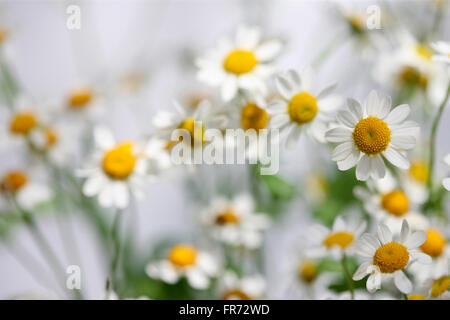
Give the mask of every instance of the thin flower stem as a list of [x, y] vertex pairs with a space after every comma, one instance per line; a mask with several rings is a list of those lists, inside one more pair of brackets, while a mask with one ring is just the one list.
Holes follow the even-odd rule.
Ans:
[[113, 251], [111, 263], [111, 286], [113, 290], [117, 290], [117, 271], [119, 263], [121, 246], [121, 243], [119, 235], [120, 231], [120, 223], [122, 214], [122, 210], [118, 210], [114, 218], [111, 230], [111, 238]]
[[348, 288], [350, 292], [351, 296], [351, 299], [354, 300], [354, 285], [348, 268], [346, 255], [344, 253], [342, 260], [342, 264], [344, 276], [347, 282]]
[[434, 187], [433, 189], [434, 181], [433, 182], [434, 174], [435, 150], [436, 143], [436, 139], [437, 129], [444, 109], [448, 101], [450, 93], [450, 85], [449, 85], [444, 99], [439, 108], [435, 118], [434, 118], [431, 130], [429, 144], [430, 142], [430, 147], [429, 158], [428, 162], [429, 174], [427, 184], [427, 188], [429, 193], [428, 200], [424, 208], [430, 208], [434, 201], [435, 201], [434, 196]]

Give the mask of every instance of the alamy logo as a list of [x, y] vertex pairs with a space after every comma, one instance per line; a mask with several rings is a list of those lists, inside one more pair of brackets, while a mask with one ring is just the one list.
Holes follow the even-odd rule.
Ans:
[[67, 18], [66, 23], [66, 27], [70, 30], [77, 30], [81, 29], [81, 8], [77, 5], [69, 5], [66, 10], [66, 12], [69, 16]]

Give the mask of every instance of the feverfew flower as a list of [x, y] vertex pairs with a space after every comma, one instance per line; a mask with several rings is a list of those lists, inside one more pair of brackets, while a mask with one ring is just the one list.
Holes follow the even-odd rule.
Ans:
[[403, 272], [409, 265], [415, 261], [423, 263], [430, 263], [432, 258], [417, 249], [425, 242], [428, 235], [422, 231], [411, 232], [407, 221], [405, 220], [402, 225], [399, 241], [394, 240], [391, 232], [387, 226], [383, 224], [378, 225], [377, 236], [367, 233], [363, 235], [356, 245], [356, 252], [368, 261], [361, 264], [353, 276], [354, 281], [362, 280], [366, 275], [370, 274], [366, 284], [367, 290], [372, 293], [381, 288], [382, 278], [393, 278], [396, 286], [401, 292], [407, 294], [412, 291], [412, 284]]
[[304, 130], [312, 137], [321, 142], [325, 142], [325, 133], [328, 123], [331, 119], [333, 111], [340, 107], [342, 101], [340, 97], [329, 94], [334, 90], [335, 84], [330, 86], [317, 93], [313, 92], [313, 70], [308, 67], [300, 74], [293, 70], [289, 70], [285, 76], [280, 75], [276, 79], [276, 86], [283, 99], [272, 102], [268, 106], [268, 112], [272, 116], [270, 126], [281, 130], [281, 134], [285, 134], [287, 137], [286, 143], [288, 147], [293, 146], [298, 140], [301, 134]]
[[254, 202], [250, 195], [246, 194], [242, 194], [231, 200], [221, 197], [214, 198], [209, 207], [202, 211], [202, 222], [214, 238], [228, 245], [253, 249], [257, 248], [261, 245], [263, 238], [263, 231], [269, 227], [270, 223], [269, 219], [266, 214], [255, 213]]
[[212, 256], [205, 252], [198, 250], [195, 246], [184, 244], [178, 244], [170, 249], [167, 258], [161, 261], [147, 264], [146, 272], [149, 277], [161, 280], [167, 283], [172, 284], [176, 283], [183, 277], [187, 278], [188, 283], [194, 288], [199, 289], [205, 289], [209, 287], [210, 283], [210, 278], [218, 274], [218, 264]]
[[281, 42], [277, 40], [273, 40], [262, 42], [260, 29], [255, 27], [250, 28], [242, 26], [238, 28], [236, 36], [234, 40], [228, 39], [219, 40], [218, 47], [208, 52], [201, 58], [197, 59], [198, 73], [198, 79], [212, 86], [220, 86], [223, 100], [228, 101], [235, 97], [240, 89], [247, 90], [253, 92], [260, 92], [264, 94], [266, 90], [264, 79], [273, 74], [274, 70], [271, 61], [277, 56], [281, 49]]
[[332, 159], [337, 162], [339, 170], [345, 171], [357, 165], [356, 176], [358, 180], [366, 180], [370, 177], [377, 179], [383, 178], [387, 172], [382, 156], [394, 165], [402, 169], [409, 169], [410, 163], [403, 151], [411, 149], [415, 146], [419, 128], [418, 124], [407, 119], [411, 109], [406, 103], [391, 110], [391, 97], [385, 97], [380, 100], [376, 92], [372, 90], [362, 107], [356, 100], [348, 99], [349, 110], [342, 110], [337, 117], [340, 125], [327, 131], [326, 135], [327, 141], [339, 143], [332, 153]]
[[263, 298], [265, 294], [266, 287], [266, 283], [263, 277], [257, 274], [246, 276], [239, 278], [237, 274], [231, 271], [226, 271], [221, 280], [221, 298], [224, 300], [259, 300]]
[[343, 254], [352, 255], [354, 249], [354, 245], [360, 236], [365, 230], [367, 225], [365, 221], [359, 222], [352, 219], [350, 222], [346, 222], [342, 217], [338, 216], [335, 220], [331, 229], [331, 230], [322, 225], [316, 225], [311, 228], [311, 239], [315, 244], [315, 248], [310, 250], [310, 254], [318, 257], [330, 254], [335, 258], [338, 259], [342, 258]]

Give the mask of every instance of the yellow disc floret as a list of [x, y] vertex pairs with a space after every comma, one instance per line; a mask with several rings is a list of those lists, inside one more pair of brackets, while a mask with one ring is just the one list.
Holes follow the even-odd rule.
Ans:
[[300, 265], [298, 269], [298, 273], [300, 277], [305, 283], [309, 284], [313, 282], [317, 278], [318, 272], [318, 268], [317, 264], [313, 261], [308, 260], [304, 260]]
[[376, 155], [386, 150], [389, 144], [391, 136], [391, 132], [389, 128], [385, 122], [376, 117], [370, 117], [360, 120], [356, 125], [353, 132], [353, 139], [355, 144], [360, 151], [366, 154], [371, 155]]
[[382, 207], [389, 213], [398, 217], [401, 217], [409, 211], [409, 200], [407, 196], [403, 191], [399, 190], [395, 190], [390, 192], [383, 195], [381, 202]]
[[245, 50], [238, 49], [231, 52], [225, 59], [223, 64], [225, 71], [238, 75], [244, 74], [252, 71], [254, 67], [259, 63], [255, 56], [253, 52]]
[[427, 60], [431, 60], [431, 59], [433, 55], [433, 50], [428, 46], [424, 44], [418, 44], [415, 49], [416, 49], [416, 53], [421, 57]]
[[428, 77], [417, 69], [417, 68], [410, 66], [405, 66], [400, 70], [399, 77], [399, 82], [408, 86], [418, 86], [422, 88], [426, 88], [428, 84]]
[[425, 296], [421, 294], [411, 294], [407, 296], [407, 299], [410, 300], [425, 300]]
[[292, 121], [293, 121], [299, 124], [304, 124], [309, 122], [313, 120], [317, 114], [318, 110], [317, 101], [315, 97], [310, 94], [306, 92], [301, 92], [293, 97], [289, 103], [287, 107], [287, 111]]
[[[194, 146], [195, 141], [202, 144], [204, 143], [204, 134], [205, 132], [203, 124], [202, 125], [200, 121], [197, 121], [193, 118], [186, 118], [178, 127], [179, 129], [183, 129], [188, 131], [190, 135], [191, 139], [191, 145]], [[182, 140], [182, 138], [179, 139]]]
[[426, 229], [427, 237], [427, 238], [420, 248], [425, 253], [431, 256], [432, 257], [439, 257], [443, 252], [446, 245], [446, 240], [445, 238], [439, 230], [435, 229], [428, 229], [427, 231]]
[[448, 290], [450, 286], [450, 276], [443, 276], [438, 279], [433, 281], [432, 287], [431, 290], [431, 295], [433, 298], [437, 298], [438, 297]]
[[217, 216], [215, 222], [217, 223], [215, 224], [221, 225], [238, 224], [240, 219], [239, 218], [236, 213], [232, 210], [227, 210]]
[[33, 113], [29, 112], [21, 112], [13, 116], [13, 117], [10, 123], [10, 131], [15, 134], [26, 135], [33, 129], [37, 126], [38, 123], [36, 117]]
[[242, 108], [241, 119], [241, 125], [244, 130], [253, 129], [259, 132], [259, 130], [267, 127], [268, 119], [269, 121], [269, 116], [267, 112], [253, 103], [249, 103]]
[[406, 247], [396, 242], [390, 242], [379, 247], [376, 251], [373, 258], [373, 263], [379, 268], [382, 273], [392, 273], [396, 271], [401, 270], [405, 268], [409, 260], [409, 254]]
[[423, 162], [423, 161], [420, 160], [416, 161], [412, 161], [409, 171], [409, 175], [416, 181], [420, 183], [424, 183], [428, 181], [429, 173], [427, 165]]
[[136, 157], [133, 153], [133, 143], [124, 143], [119, 145], [113, 149], [109, 150], [104, 156], [102, 166], [105, 173], [109, 176], [114, 179], [125, 179], [133, 172], [135, 165], [136, 161]]
[[331, 248], [335, 246], [339, 246], [343, 249], [345, 248], [352, 243], [354, 239], [354, 235], [352, 233], [346, 232], [334, 232], [336, 233], [332, 233], [324, 239], [323, 243], [327, 248]]
[[249, 295], [246, 294], [246, 293], [239, 289], [235, 289], [233, 290], [227, 291], [223, 296], [223, 300], [252, 300]]
[[68, 102], [69, 108], [76, 110], [82, 109], [84, 108], [93, 100], [94, 94], [92, 90], [88, 88], [80, 88], [73, 90], [69, 95], [69, 100]]
[[27, 183], [28, 179], [25, 173], [21, 171], [12, 171], [8, 173], [2, 178], [1, 185], [1, 189], [8, 192], [14, 193], [21, 189]]
[[170, 251], [168, 257], [169, 260], [174, 266], [179, 267], [184, 267], [194, 265], [196, 261], [197, 253], [197, 251], [193, 246], [181, 244], [173, 247]]

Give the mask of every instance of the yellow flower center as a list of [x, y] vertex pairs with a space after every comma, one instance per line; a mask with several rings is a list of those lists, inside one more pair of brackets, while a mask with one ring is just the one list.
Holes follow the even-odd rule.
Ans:
[[182, 245], [177, 245], [172, 248], [169, 253], [168, 258], [169, 260], [174, 266], [179, 267], [183, 267], [190, 266], [195, 264], [197, 255], [197, 251], [193, 246], [180, 244]]
[[427, 165], [423, 162], [423, 161], [419, 160], [417, 161], [413, 161], [410, 166], [409, 173], [412, 178], [418, 182], [423, 183], [427, 182], [428, 181], [429, 173]]
[[1, 189], [8, 192], [14, 193], [21, 189], [27, 182], [28, 181], [27, 177], [25, 173], [21, 171], [12, 171], [8, 173], [2, 178], [1, 185]]
[[5, 40], [8, 34], [8, 31], [6, 29], [2, 28], [0, 28], [0, 44], [2, 44]]
[[107, 152], [106, 153], [103, 159], [103, 163], [102, 164], [104, 172], [109, 176], [114, 179], [125, 179], [132, 173], [135, 166], [136, 158], [133, 152], [133, 143], [123, 143], [112, 149]]
[[432, 257], [439, 257], [443, 252], [446, 244], [446, 240], [440, 231], [436, 229], [428, 229], [427, 231], [426, 229], [427, 237], [427, 238], [420, 248], [425, 253], [431, 256]]
[[428, 46], [424, 44], [418, 44], [415, 49], [416, 49], [416, 53], [423, 58], [427, 60], [431, 60], [433, 53], [432, 49]]
[[370, 116], [368, 118], [362, 119], [357, 123], [354, 129], [352, 134], [354, 142], [358, 149], [362, 152], [369, 155], [376, 155], [386, 150], [389, 144], [391, 136], [391, 132], [389, 128], [385, 122], [376, 117]]
[[373, 263], [380, 268], [381, 273], [392, 273], [398, 270], [405, 268], [409, 260], [409, 254], [406, 247], [398, 243], [394, 242], [390, 242], [378, 248], [375, 253], [373, 259]]
[[318, 272], [318, 268], [316, 263], [312, 261], [308, 260], [304, 261], [303, 261], [298, 270], [300, 278], [305, 282], [305, 283], [310, 284], [317, 278]]
[[[193, 118], [187, 118], [177, 127], [180, 129], [184, 129], [188, 131], [191, 137], [191, 144], [193, 147], [196, 140], [202, 144], [204, 143], [204, 126], [197, 121]], [[180, 138], [180, 141], [182, 141], [182, 138]]]
[[237, 224], [239, 223], [239, 217], [231, 210], [227, 210], [216, 217], [216, 224], [220, 225]]
[[347, 16], [347, 20], [350, 25], [351, 30], [356, 33], [359, 34], [363, 33], [365, 29], [364, 18], [364, 16], [356, 14], [351, 15]]
[[225, 293], [223, 297], [223, 300], [252, 300], [246, 293], [241, 290], [237, 289], [233, 290], [231, 290]]
[[425, 300], [425, 296], [421, 294], [412, 294], [407, 296], [408, 300]]
[[408, 86], [418, 86], [424, 88], [426, 88], [428, 83], [428, 79], [426, 75], [422, 74], [417, 68], [410, 66], [404, 66], [400, 72], [399, 77], [400, 82]]
[[450, 276], [443, 276], [433, 282], [431, 290], [431, 296], [434, 298], [436, 298], [441, 295], [449, 289], [450, 283]]
[[318, 108], [316, 98], [310, 94], [306, 92], [301, 92], [293, 97], [289, 103], [287, 107], [287, 111], [292, 121], [293, 121], [299, 124], [304, 124], [309, 122], [313, 120], [318, 112]]
[[398, 190], [394, 190], [382, 196], [381, 204], [384, 209], [389, 213], [398, 217], [402, 216], [409, 211], [409, 199], [403, 191]]
[[45, 132], [46, 143], [46, 147], [49, 148], [53, 147], [57, 143], [59, 139], [57, 134], [54, 130], [50, 128], [46, 128], [44, 134]]
[[238, 49], [231, 52], [225, 59], [223, 64], [225, 71], [238, 75], [244, 74], [252, 71], [254, 67], [259, 63], [255, 56], [253, 52], [245, 50]]
[[36, 127], [37, 123], [37, 120], [34, 114], [30, 112], [22, 112], [14, 115], [10, 124], [10, 131], [15, 134], [19, 134], [24, 135], [28, 134], [32, 129]]
[[84, 108], [93, 100], [94, 94], [92, 90], [88, 88], [80, 88], [73, 90], [69, 95], [69, 99], [68, 103], [69, 107], [70, 108], [74, 110], [79, 110]]
[[354, 235], [352, 233], [346, 232], [334, 232], [336, 233], [332, 233], [327, 237], [325, 238], [323, 242], [324, 244], [327, 248], [331, 248], [335, 246], [339, 246], [343, 249], [345, 248], [352, 243], [354, 239]]
[[241, 119], [241, 125], [244, 130], [253, 129], [259, 132], [259, 130], [267, 127], [268, 119], [269, 121], [269, 116], [267, 112], [253, 103], [249, 103], [244, 107], [242, 108]]

